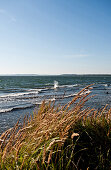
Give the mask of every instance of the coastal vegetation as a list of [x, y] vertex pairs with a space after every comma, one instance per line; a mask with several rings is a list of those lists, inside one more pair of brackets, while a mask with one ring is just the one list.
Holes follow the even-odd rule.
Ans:
[[0, 168], [3, 169], [19, 169], [17, 170], [28, 169], [42, 170], [58, 169], [62, 170], [67, 169], [81, 170], [88, 169], [111, 169], [111, 109], [107, 105], [103, 108], [99, 109], [91, 108], [86, 105], [86, 102], [92, 98], [91, 92], [87, 93], [92, 85], [89, 85], [83, 89], [68, 103], [64, 105], [55, 105], [55, 101], [46, 103], [45, 101], [41, 104], [39, 110], [34, 109], [33, 116], [28, 117], [27, 115], [24, 117], [23, 124], [18, 121], [14, 127], [4, 132], [0, 137]]

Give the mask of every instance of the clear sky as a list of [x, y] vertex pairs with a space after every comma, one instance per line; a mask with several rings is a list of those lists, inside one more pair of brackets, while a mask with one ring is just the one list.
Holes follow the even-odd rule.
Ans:
[[111, 74], [111, 0], [0, 0], [0, 74], [63, 74], [67, 73], [76, 74], [84, 74], [97, 73]]

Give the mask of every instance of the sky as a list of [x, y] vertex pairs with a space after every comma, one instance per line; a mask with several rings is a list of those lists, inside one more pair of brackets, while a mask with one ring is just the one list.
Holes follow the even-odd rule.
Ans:
[[111, 0], [0, 0], [0, 74], [66, 74], [111, 74]]

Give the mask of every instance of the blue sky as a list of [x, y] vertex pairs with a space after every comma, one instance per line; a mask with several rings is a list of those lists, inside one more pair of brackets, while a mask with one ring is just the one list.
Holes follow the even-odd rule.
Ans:
[[111, 0], [9, 0], [1, 0], [0, 3], [0, 74], [63, 74], [67, 73], [76, 74], [103, 74], [111, 74]]

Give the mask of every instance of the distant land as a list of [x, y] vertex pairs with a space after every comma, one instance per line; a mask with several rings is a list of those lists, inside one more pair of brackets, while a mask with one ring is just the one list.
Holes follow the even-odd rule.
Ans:
[[0, 76], [111, 76], [111, 74], [56, 74], [58, 75], [54, 74], [0, 74]]

